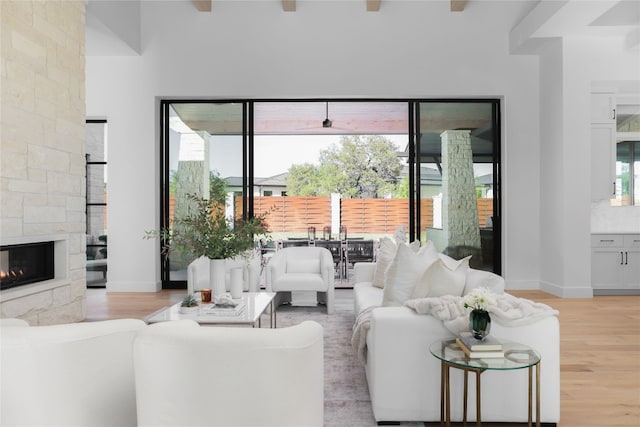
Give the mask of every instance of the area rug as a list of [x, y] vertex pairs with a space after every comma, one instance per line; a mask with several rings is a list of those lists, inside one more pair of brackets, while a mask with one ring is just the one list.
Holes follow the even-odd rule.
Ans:
[[[326, 427], [377, 427], [373, 415], [364, 368], [358, 360], [355, 353], [350, 344], [354, 319], [353, 308], [346, 305], [336, 304], [335, 310], [333, 314], [327, 316], [325, 307], [311, 307], [283, 305], [277, 309], [277, 324], [278, 328], [294, 325], [306, 320], [313, 320], [322, 325], [324, 329], [325, 396], [325, 409], [324, 418]], [[424, 426], [424, 423], [401, 423], [401, 426]]]

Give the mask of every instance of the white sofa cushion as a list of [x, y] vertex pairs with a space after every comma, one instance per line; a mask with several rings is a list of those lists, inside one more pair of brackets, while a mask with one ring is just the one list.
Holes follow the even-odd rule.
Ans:
[[467, 273], [469, 269], [470, 256], [453, 263], [447, 263], [441, 258], [439, 258], [429, 266], [417, 282], [415, 287], [410, 298], [437, 297], [447, 295], [454, 295], [458, 296], [462, 295], [465, 285]]
[[474, 268], [469, 268], [466, 275], [466, 280], [462, 296], [466, 295], [476, 288], [485, 287], [496, 294], [500, 294], [504, 293], [505, 287], [505, 282], [503, 277], [491, 272], [473, 269]]
[[[406, 245], [406, 243], [400, 243], [396, 244], [390, 237], [381, 237], [376, 259], [374, 276], [372, 281], [373, 285], [379, 288], [384, 288], [386, 271], [393, 260], [395, 256], [398, 245]], [[407, 245], [415, 252], [421, 249], [420, 242], [416, 240]], [[425, 246], [435, 251], [435, 247], [431, 241], [426, 241]]]
[[310, 258], [306, 259], [303, 258], [299, 259], [293, 259], [288, 262], [286, 268], [286, 273], [316, 273], [320, 274], [321, 269], [320, 260], [319, 258]]
[[371, 307], [377, 307], [381, 306], [383, 297], [383, 290], [374, 286], [369, 282], [360, 282], [354, 284], [354, 308], [356, 316]]
[[372, 284], [380, 289], [384, 288], [386, 270], [395, 256], [397, 247], [393, 240], [387, 237], [381, 237], [379, 247], [376, 259], [376, 266]]
[[288, 273], [282, 276], [278, 281], [277, 290], [291, 290], [293, 289], [297, 291], [327, 291], [327, 285], [320, 273], [316, 274], [310, 273]]
[[383, 302], [383, 306], [398, 306], [403, 304], [411, 295], [418, 280], [429, 266], [438, 259], [437, 254], [430, 245], [426, 245], [415, 252], [407, 245], [402, 244], [397, 247], [395, 255], [385, 274], [385, 280]]

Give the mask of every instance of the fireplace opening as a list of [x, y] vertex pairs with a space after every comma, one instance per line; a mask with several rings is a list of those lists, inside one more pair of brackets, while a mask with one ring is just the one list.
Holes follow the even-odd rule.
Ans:
[[54, 258], [54, 241], [42, 242], [12, 245], [0, 246], [0, 290], [8, 289], [19, 286], [52, 279], [55, 277]]

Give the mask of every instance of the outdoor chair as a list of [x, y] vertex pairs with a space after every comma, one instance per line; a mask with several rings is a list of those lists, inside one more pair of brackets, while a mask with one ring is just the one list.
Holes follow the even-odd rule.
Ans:
[[343, 273], [344, 261], [344, 255], [342, 247], [342, 242], [335, 240], [318, 240], [314, 243], [316, 247], [322, 247], [328, 249], [332, 255], [335, 268], [338, 273], [340, 278], [346, 277]]

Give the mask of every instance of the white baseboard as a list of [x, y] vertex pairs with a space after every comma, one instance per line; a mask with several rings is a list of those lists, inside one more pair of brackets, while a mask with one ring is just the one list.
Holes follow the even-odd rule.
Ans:
[[540, 282], [540, 289], [544, 291], [563, 298], [593, 298], [593, 290], [591, 286], [583, 287], [564, 287], [548, 282]]
[[548, 282], [542, 282], [531, 280], [511, 280], [506, 283], [505, 287], [506, 291], [513, 290], [540, 290], [562, 298], [593, 298], [593, 290], [590, 286], [586, 287], [564, 287]]

